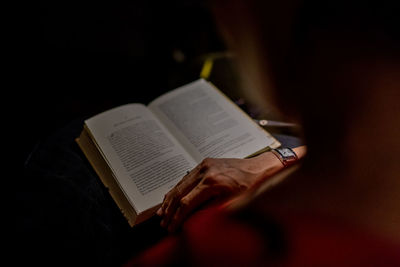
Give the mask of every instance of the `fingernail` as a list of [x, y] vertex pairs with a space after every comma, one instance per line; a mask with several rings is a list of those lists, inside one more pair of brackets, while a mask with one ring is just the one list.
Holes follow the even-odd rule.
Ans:
[[158, 216], [162, 216], [162, 210], [160, 207], [156, 212], [156, 213]]

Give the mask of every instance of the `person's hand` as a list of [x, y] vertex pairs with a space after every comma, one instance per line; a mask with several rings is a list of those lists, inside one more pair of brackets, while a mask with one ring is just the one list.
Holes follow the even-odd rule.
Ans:
[[204, 203], [214, 198], [218, 199], [231, 197], [249, 188], [255, 184], [273, 175], [283, 168], [283, 165], [277, 157], [271, 152], [266, 152], [256, 157], [248, 159], [233, 159], [229, 158], [221, 159], [213, 159], [209, 158], [204, 160], [190, 172], [172, 189], [166, 194], [162, 205], [157, 212], [158, 216], [162, 216], [161, 226], [166, 228], [171, 232], [176, 230], [190, 213]]

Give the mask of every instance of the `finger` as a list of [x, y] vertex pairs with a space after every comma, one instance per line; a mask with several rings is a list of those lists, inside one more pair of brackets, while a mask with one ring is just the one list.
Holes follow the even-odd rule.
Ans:
[[161, 226], [165, 226], [168, 225], [170, 220], [175, 213], [179, 205], [178, 206], [179, 201], [195, 187], [201, 180], [201, 174], [200, 169], [197, 165], [197, 167], [191, 171], [188, 175], [186, 175], [185, 179], [182, 179], [181, 183], [178, 183], [171, 192], [167, 194], [167, 197], [163, 204], [164, 205], [163, 214], [163, 219], [161, 222]]
[[168, 204], [168, 195], [172, 194], [172, 192], [170, 192], [174, 189], [171, 189], [166, 195], [165, 193], [162, 203], [156, 212], [157, 215], [159, 216], [163, 216], [166, 208]]
[[162, 216], [162, 211], [161, 207], [157, 209], [156, 213], [158, 216]]
[[165, 228], [170, 219], [172, 211], [173, 211], [177, 208], [179, 199], [180, 199], [180, 192], [177, 186], [176, 186], [167, 194], [165, 199], [163, 203], [164, 208], [162, 212], [163, 220], [162, 218], [160, 225]]
[[173, 198], [176, 194], [177, 187], [181, 185], [183, 181], [187, 179], [188, 175], [190, 172], [188, 171], [186, 175], [179, 181], [175, 187], [170, 190], [164, 197], [162, 204], [158, 210], [156, 211], [157, 215], [162, 216], [164, 215], [167, 208], [170, 205]]
[[185, 192], [181, 189], [181, 185], [177, 185], [179, 186], [175, 186], [173, 190], [172, 189], [168, 195], [167, 193], [167, 198], [165, 202], [165, 208], [163, 212], [163, 218], [161, 222], [161, 227], [165, 227], [168, 225], [171, 218], [175, 213], [177, 209], [179, 206], [179, 201], [184, 197], [187, 192]]
[[216, 193], [214, 188], [201, 184], [197, 186], [183, 198], [181, 200], [178, 207], [176, 212], [170, 221], [167, 227], [169, 232], [174, 232], [191, 213], [202, 204], [211, 199]]
[[159, 216], [163, 216], [163, 215], [168, 204], [168, 195], [173, 193], [170, 191], [174, 190], [172, 189], [164, 195], [164, 198], [162, 203], [160, 207], [157, 211], [157, 213]]
[[194, 179], [192, 178], [198, 177], [200, 173], [201, 167], [200, 169], [200, 165], [198, 165], [190, 171], [188, 171], [186, 175], [183, 178], [178, 184], [182, 190], [183, 191], [189, 187], [192, 183]]

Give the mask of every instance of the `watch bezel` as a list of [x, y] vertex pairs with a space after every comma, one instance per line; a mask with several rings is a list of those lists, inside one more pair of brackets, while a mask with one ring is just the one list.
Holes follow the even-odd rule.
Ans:
[[[289, 147], [281, 147], [277, 148], [272, 150], [272, 151], [281, 161], [284, 166], [287, 167], [291, 165], [297, 161], [298, 159], [298, 157], [294, 151]], [[290, 155], [287, 155], [287, 152], [290, 152]]]

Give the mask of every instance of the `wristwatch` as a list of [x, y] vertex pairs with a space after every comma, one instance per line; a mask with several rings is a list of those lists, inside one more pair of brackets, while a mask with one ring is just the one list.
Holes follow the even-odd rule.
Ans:
[[273, 148], [272, 153], [276, 155], [285, 167], [287, 167], [295, 163], [298, 159], [297, 155], [295, 153], [291, 148], [287, 147], [280, 147], [275, 149], [274, 150]]

